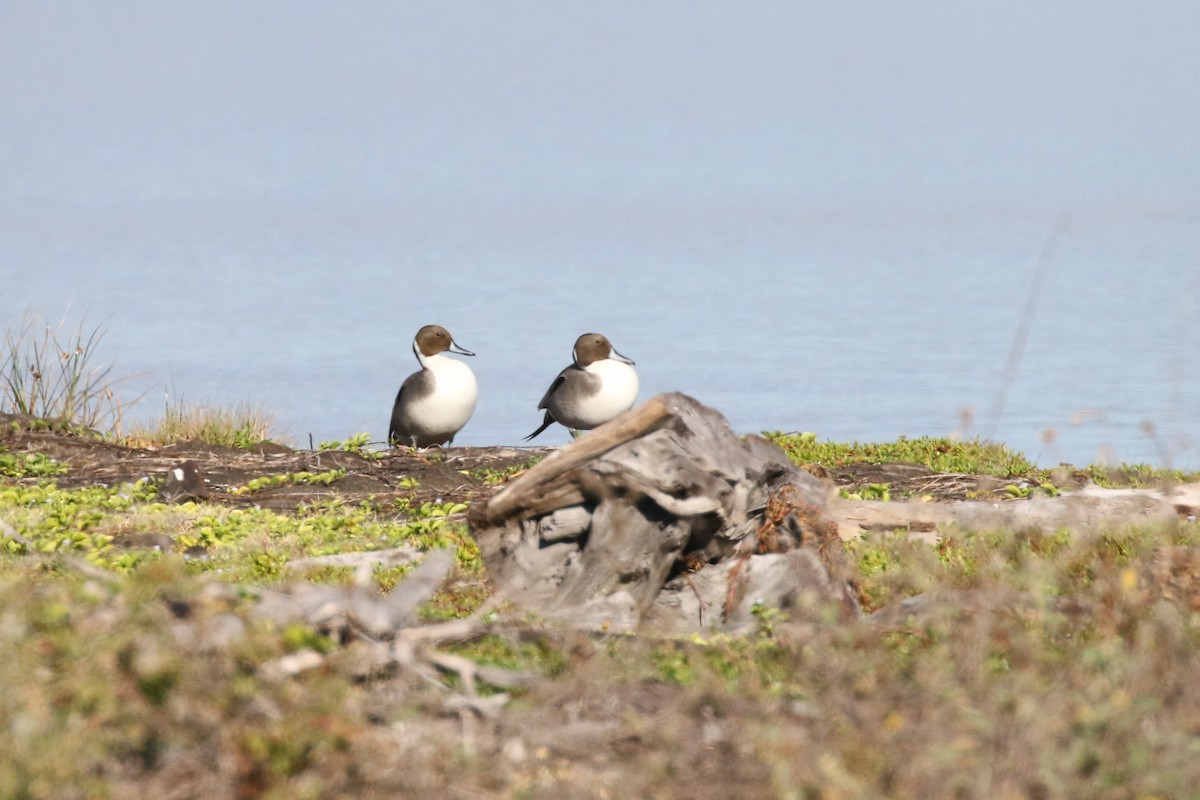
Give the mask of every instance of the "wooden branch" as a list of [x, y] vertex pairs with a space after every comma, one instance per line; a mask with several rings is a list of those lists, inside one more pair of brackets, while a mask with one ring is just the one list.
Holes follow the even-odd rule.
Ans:
[[653, 500], [661, 509], [677, 517], [686, 518], [722, 511], [723, 505], [718, 497], [702, 494], [695, 494], [691, 496], [677, 497], [666, 492], [654, 485], [651, 478], [627, 468], [614, 475], [608, 476], [609, 480], [641, 493]]
[[326, 660], [323, 655], [314, 650], [306, 648], [267, 663], [260, 668], [263, 674], [276, 678], [293, 677], [301, 673], [323, 665]]
[[494, 594], [467, 618], [451, 620], [443, 623], [407, 628], [397, 632], [396, 643], [410, 647], [422, 643], [439, 643], [466, 639], [491, 626], [490, 616], [495, 608], [503, 601]]
[[477, 696], [476, 678], [478, 667], [473, 661], [462, 656], [454, 655], [431, 650], [424, 653], [424, 658], [430, 663], [441, 670], [457, 674], [461, 680], [464, 692], [469, 696], [473, 697]]
[[320, 567], [351, 567], [355, 569], [355, 582], [360, 585], [371, 582], [375, 565], [388, 567], [409, 564], [422, 558], [423, 552], [411, 547], [397, 547], [382, 550], [342, 553], [297, 559], [289, 562], [285, 568], [289, 571], [297, 571]]
[[[581, 504], [587, 499], [576, 483], [572, 482], [563, 482], [556, 485], [547, 486], [535, 496], [531, 497], [521, 508], [523, 512], [536, 517], [567, 507]], [[565, 473], [555, 480], [565, 479], [570, 473]]]
[[447, 699], [444, 705], [447, 710], [463, 712], [469, 711], [482, 718], [489, 719], [496, 719], [501, 709], [510, 699], [509, 694], [503, 693], [486, 697], [456, 695]]
[[555, 479], [621, 445], [660, 428], [673, 415], [673, 411], [661, 397], [655, 397], [641, 406], [606, 423], [555, 452], [528, 470], [519, 483], [511, 484], [479, 507], [473, 522], [477, 527], [488, 527], [536, 503], [543, 497], [544, 491]]
[[440, 549], [427, 552], [421, 563], [387, 594], [382, 596], [375, 590], [357, 586], [334, 586], [302, 584], [282, 590], [262, 590], [260, 599], [253, 612], [281, 624], [300, 619], [313, 626], [332, 625], [351, 625], [375, 638], [391, 638], [415, 621], [417, 611], [437, 590], [454, 565], [454, 556], [450, 550]]

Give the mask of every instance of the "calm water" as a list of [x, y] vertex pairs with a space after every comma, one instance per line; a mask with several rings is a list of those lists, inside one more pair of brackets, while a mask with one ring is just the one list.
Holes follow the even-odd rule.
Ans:
[[[409, 343], [419, 325], [438, 321], [474, 352], [482, 399], [459, 444], [515, 444], [538, 424], [537, 401], [581, 332], [598, 329], [638, 362], [644, 397], [680, 389], [724, 411], [737, 430], [808, 430], [835, 440], [988, 433], [1044, 463], [1124, 460], [1200, 467], [1200, 92], [1199, 6], [1189, 1], [1134, 8], [1119, 3], [825, 4], [618, 3], [595, 6], [379, 3], [5, 4], [0, 18], [0, 322], [14, 328], [28, 310], [106, 328], [101, 355], [148, 397], [136, 413], [157, 415], [166, 386], [193, 403], [252, 403], [270, 410], [295, 445], [367, 432], [382, 440], [396, 387], [415, 366]], [[1037, 288], [1028, 335], [1009, 384], [1005, 372], [1032, 289]], [[1063, 215], [1067, 221], [1038, 284], [1038, 256]]]

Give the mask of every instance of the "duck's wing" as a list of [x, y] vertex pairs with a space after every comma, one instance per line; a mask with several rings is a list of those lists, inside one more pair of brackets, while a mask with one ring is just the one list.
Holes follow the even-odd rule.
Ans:
[[538, 410], [548, 409], [551, 397], [563, 386], [572, 370], [578, 370], [578, 368], [572, 365], [562, 370], [554, 380], [543, 396], [538, 406]]
[[398, 391], [393, 406], [389, 428], [388, 438], [389, 444], [410, 444], [412, 435], [405, 418], [404, 411], [405, 405], [415, 397], [432, 390], [431, 380], [426, 370], [421, 370], [408, 376]]

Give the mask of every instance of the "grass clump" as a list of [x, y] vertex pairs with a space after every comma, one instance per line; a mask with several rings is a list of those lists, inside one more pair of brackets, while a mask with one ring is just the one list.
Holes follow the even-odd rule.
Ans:
[[82, 323], [69, 329], [64, 322], [54, 325], [36, 316], [29, 316], [18, 329], [6, 329], [3, 341], [3, 357], [0, 361], [0, 403], [8, 412], [43, 419], [65, 420], [80, 426], [105, 432], [119, 429], [125, 407], [113, 391], [117, 381], [112, 375], [112, 364], [97, 364], [97, 352], [105, 334], [98, 326], [87, 331]]
[[[671, 686], [670, 700], [654, 707], [654, 750], [678, 754], [707, 725], [710, 748], [735, 747], [743, 764], [758, 765], [757, 784], [771, 787], [770, 796], [821, 797], [1183, 797], [1195, 794], [1196, 707], [1200, 694], [1193, 672], [1200, 667], [1200, 571], [1200, 524], [1182, 523], [1089, 531], [1015, 534], [949, 532], [938, 548], [900, 536], [877, 536], [852, 544], [862, 588], [871, 611], [923, 593], [930, 601], [878, 624], [790, 628], [785, 620], [766, 636], [663, 644], [633, 639], [614, 640], [592, 652], [589, 676], [614, 675], [596, 693], [619, 696], [621, 684]], [[635, 796], [653, 796], [668, 783], [649, 772], [629, 770], [622, 788]], [[645, 692], [630, 704], [647, 705]]]
[[133, 424], [122, 434], [117, 437], [125, 443], [146, 446], [155, 446], [186, 441], [201, 441], [211, 444], [242, 448], [248, 448], [274, 439], [271, 417], [260, 409], [248, 404], [243, 404], [230, 408], [211, 407], [206, 405], [191, 405], [181, 399], [177, 402], [166, 402], [161, 418], [150, 422]]
[[0, 700], [0, 717], [9, 722], [0, 731], [0, 786], [5, 797], [171, 796], [183, 781], [196, 781], [188, 795], [203, 796], [221, 786], [220, 795], [261, 796], [265, 787], [293, 786], [296, 796], [319, 796], [324, 788], [336, 794], [346, 784], [314, 776], [313, 765], [342, 763], [355, 733], [346, 725], [347, 710], [354, 705], [354, 689], [336, 674], [318, 670], [297, 680], [282, 680], [254, 667], [284, 656], [294, 647], [296, 633], [250, 624], [234, 647], [218, 652], [204, 645], [205, 632], [219, 619], [235, 617], [227, 606], [205, 599], [200, 582], [183, 573], [177, 561], [148, 565], [131, 574], [120, 596], [100, 596], [89, 585], [68, 580], [0, 580], [0, 607], [5, 608], [5, 624], [0, 626], [0, 679], [7, 688]]
[[1200, 481], [1200, 472], [1155, 467], [1144, 464], [1122, 464], [1118, 465], [1092, 464], [1082, 470], [1084, 476], [1098, 485], [1107, 488], [1141, 488]]
[[123, 379], [114, 377], [111, 363], [100, 363], [98, 353], [105, 334], [101, 327], [86, 328], [83, 322], [71, 329], [62, 321], [56, 326], [32, 315], [18, 328], [5, 330], [0, 361], [0, 410], [69, 427], [74, 432], [96, 431], [105, 438], [125, 444], [154, 446], [192, 440], [244, 448], [273, 439], [272, 419], [260, 409], [244, 404], [232, 409], [190, 405], [184, 402], [166, 402], [161, 419], [125, 425], [126, 412], [136, 403], [122, 400], [116, 390]]

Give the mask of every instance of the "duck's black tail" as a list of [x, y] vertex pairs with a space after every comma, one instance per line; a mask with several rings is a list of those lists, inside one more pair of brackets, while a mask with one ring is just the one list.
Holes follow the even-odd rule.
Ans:
[[524, 438], [524, 441], [530, 441], [541, 433], [552, 424], [556, 421], [548, 410], [545, 415], [543, 423], [532, 433]]

